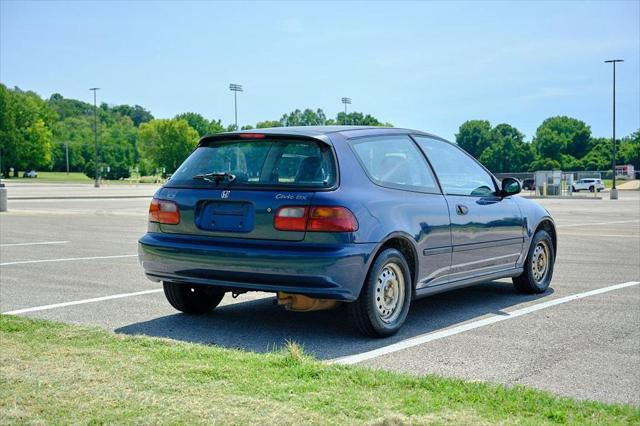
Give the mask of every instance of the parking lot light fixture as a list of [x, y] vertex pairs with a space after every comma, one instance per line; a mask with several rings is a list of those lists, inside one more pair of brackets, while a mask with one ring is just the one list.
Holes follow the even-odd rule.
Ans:
[[238, 84], [231, 84], [230, 83], [229, 88], [233, 93], [234, 91], [234, 101], [235, 121], [235, 126], [236, 130], [238, 130], [237, 105], [237, 93], [239, 92], [243, 92], [243, 86]]
[[351, 98], [345, 97], [343, 97], [342, 100], [341, 100], [344, 105], [345, 115], [347, 115], [347, 104], [351, 104], [352, 101]]
[[612, 131], [612, 171], [613, 175], [612, 180], [612, 188], [610, 192], [610, 199], [618, 199], [618, 191], [616, 187], [616, 137], [615, 133], [616, 127], [616, 83], [616, 63], [625, 61], [621, 59], [612, 59], [610, 60], [605, 60], [604, 63], [613, 63], [613, 108]]
[[94, 99], [94, 132], [95, 154], [95, 180], [94, 187], [100, 187], [100, 174], [98, 164], [98, 154], [99, 150], [98, 147], [97, 124], [97, 109], [96, 92], [101, 88], [96, 87], [88, 89], [93, 91]]

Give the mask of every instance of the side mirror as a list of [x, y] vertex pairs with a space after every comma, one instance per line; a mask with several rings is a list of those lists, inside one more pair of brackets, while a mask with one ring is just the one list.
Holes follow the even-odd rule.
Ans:
[[505, 197], [507, 196], [514, 195], [520, 193], [522, 188], [519, 180], [515, 178], [511, 177], [507, 177], [502, 180], [501, 187], [501, 196]]

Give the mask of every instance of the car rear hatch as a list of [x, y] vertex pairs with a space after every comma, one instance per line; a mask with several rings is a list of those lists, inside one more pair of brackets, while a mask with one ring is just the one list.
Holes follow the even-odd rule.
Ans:
[[160, 224], [160, 230], [165, 233], [247, 239], [256, 239], [298, 241], [304, 239], [305, 231], [279, 231], [274, 226], [274, 216], [282, 206], [309, 206], [316, 191], [332, 190], [337, 184], [336, 160], [331, 146], [323, 141], [311, 138], [271, 135], [256, 133], [240, 133], [229, 135], [221, 135], [203, 139], [198, 147], [173, 175], [156, 197], [176, 203], [180, 214], [179, 224]]

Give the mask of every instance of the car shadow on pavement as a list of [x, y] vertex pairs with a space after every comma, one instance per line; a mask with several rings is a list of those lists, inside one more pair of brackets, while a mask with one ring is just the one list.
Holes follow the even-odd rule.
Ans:
[[279, 348], [289, 341], [299, 343], [306, 352], [320, 359], [330, 359], [365, 352], [416, 336], [436, 331], [490, 314], [505, 315], [503, 309], [552, 295], [552, 288], [540, 295], [524, 295], [516, 293], [510, 282], [490, 282], [413, 301], [405, 326], [394, 336], [383, 339], [368, 338], [360, 335], [350, 322], [344, 305], [336, 310], [301, 313], [287, 311], [273, 304], [274, 298], [267, 298], [221, 306], [208, 315], [195, 316], [178, 313], [121, 327], [116, 332], [134, 335], [145, 335], [206, 344], [257, 352], [271, 351]]

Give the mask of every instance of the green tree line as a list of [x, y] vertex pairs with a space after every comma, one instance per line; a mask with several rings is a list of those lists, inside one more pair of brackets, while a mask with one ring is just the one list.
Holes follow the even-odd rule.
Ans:
[[[611, 168], [612, 160], [612, 141], [608, 138], [596, 138], [592, 136], [590, 127], [581, 120], [564, 116], [549, 117], [541, 123], [531, 141], [526, 141], [524, 136], [517, 128], [505, 123], [499, 124], [494, 127], [486, 120], [470, 120], [461, 125], [456, 136], [456, 143], [466, 150], [494, 173], [522, 172], [540, 170], [561, 170], [570, 171], [593, 170], [607, 170]], [[617, 164], [632, 164], [636, 169], [640, 169], [640, 129], [617, 141]]]
[[[6, 178], [11, 171], [34, 169], [41, 170], [65, 171], [68, 151], [70, 170], [93, 176], [95, 172], [94, 109], [92, 104], [54, 94], [45, 100], [34, 92], [8, 88], [0, 83], [0, 171]], [[97, 130], [99, 143], [98, 162], [102, 176], [111, 179], [127, 178], [135, 169], [142, 175], [152, 175], [162, 171], [172, 173], [195, 147], [203, 135], [235, 130], [235, 125], [225, 125], [218, 119], [208, 119], [195, 112], [181, 113], [170, 119], [155, 119], [149, 111], [138, 105], [109, 105], [103, 102], [97, 109]], [[552, 117], [542, 123], [531, 141], [525, 141], [524, 135], [512, 126], [503, 123], [493, 127], [488, 121], [474, 120], [463, 123], [456, 135], [457, 143], [495, 172], [510, 172], [545, 169], [582, 170], [609, 169], [611, 162], [611, 143], [609, 139], [592, 137], [590, 129], [584, 122], [568, 117]], [[339, 113], [333, 118], [328, 118], [322, 109], [307, 109], [285, 113], [279, 119], [267, 120], [240, 127], [246, 129], [289, 126], [330, 125], [354, 125], [393, 126], [370, 115], [359, 112]], [[619, 163], [631, 163], [640, 170], [640, 132], [636, 131], [619, 142]]]
[[[12, 168], [16, 177], [19, 170], [35, 169], [40, 170], [66, 171], [68, 154], [70, 171], [83, 172], [90, 176], [95, 175], [94, 108], [92, 104], [54, 94], [48, 99], [43, 99], [35, 93], [17, 88], [10, 89], [0, 83], [0, 172], [7, 178]], [[152, 175], [160, 171], [173, 172], [195, 147], [199, 139], [204, 135], [236, 130], [234, 125], [224, 126], [220, 119], [209, 120], [198, 113], [190, 112], [179, 114], [171, 119], [155, 119], [152, 114], [141, 106], [119, 105], [111, 106], [103, 102], [97, 109], [98, 161], [102, 176], [111, 179], [128, 178], [134, 169], [142, 175]], [[347, 114], [341, 112], [334, 118], [327, 118], [322, 109], [297, 109], [276, 120], [269, 120], [241, 127], [246, 129], [287, 126], [298, 126], [344, 124], [387, 126], [392, 124], [381, 122], [371, 115], [354, 112]]]

